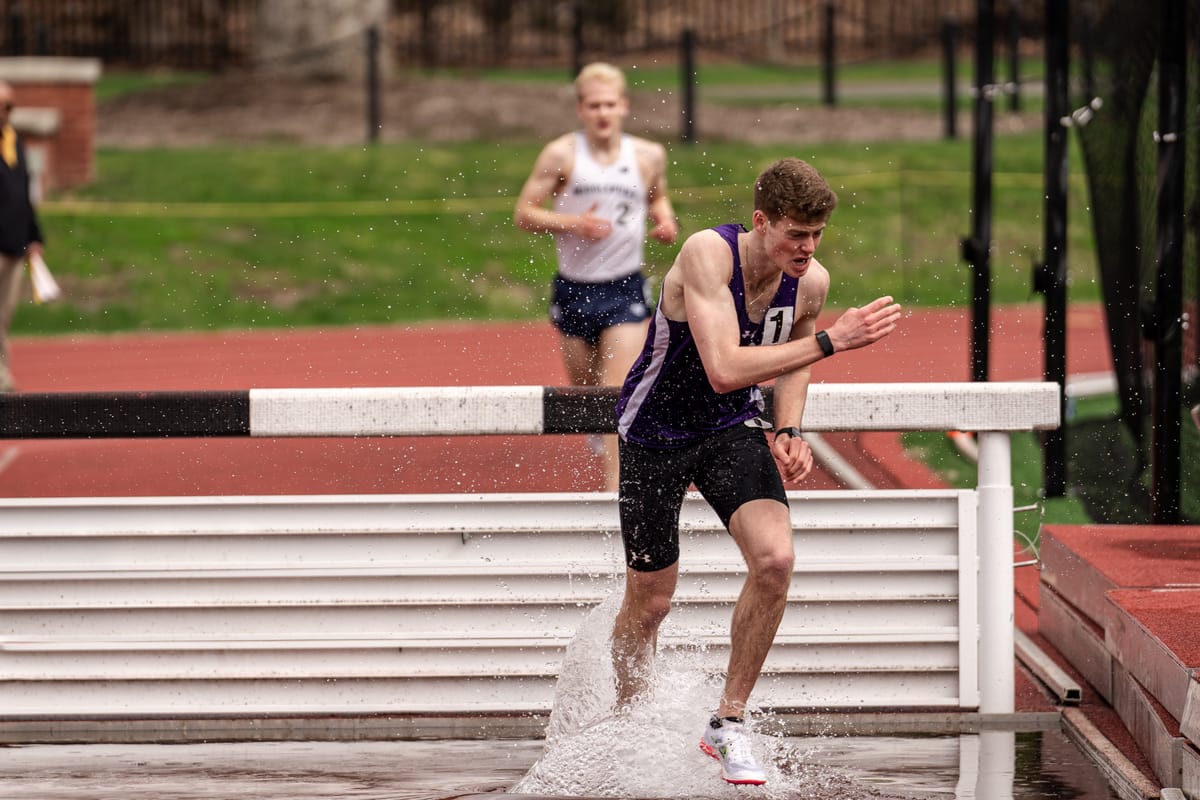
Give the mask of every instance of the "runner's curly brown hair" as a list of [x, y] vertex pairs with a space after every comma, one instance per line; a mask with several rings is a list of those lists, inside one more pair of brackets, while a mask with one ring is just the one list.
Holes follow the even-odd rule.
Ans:
[[763, 211], [772, 223], [786, 216], [805, 223], [820, 223], [828, 221], [837, 205], [837, 196], [817, 170], [805, 161], [790, 157], [779, 160], [765, 169], [756, 180], [754, 194], [754, 209]]

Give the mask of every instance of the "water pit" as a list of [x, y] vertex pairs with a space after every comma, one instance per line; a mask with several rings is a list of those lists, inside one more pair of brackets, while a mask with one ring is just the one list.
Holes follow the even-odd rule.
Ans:
[[227, 743], [42, 745], [0, 747], [0, 797], [46, 800], [280, 798], [445, 800], [476, 797], [591, 797], [806, 800], [965, 798], [993, 800], [1116, 800], [1100, 769], [1068, 739], [1054, 714], [1039, 715], [1037, 729], [985, 729], [969, 733], [890, 736], [822, 735], [793, 736], [795, 719], [752, 714], [753, 749], [769, 775], [765, 787], [732, 787], [721, 781], [717, 764], [698, 750], [698, 738], [722, 688], [720, 678], [703, 670], [698, 653], [685, 648], [666, 650], [655, 661], [652, 685], [643, 702], [616, 716], [608, 635], [616, 600], [600, 604], [585, 620], [565, 654], [544, 739], [241, 742]]
[[[543, 752], [541, 740], [495, 741], [277, 742], [167, 745], [43, 745], [0, 748], [0, 797], [48, 800], [221, 800], [253, 798], [257, 800], [442, 800], [448, 798], [530, 798], [514, 793]], [[855, 736], [785, 738], [778, 741], [781, 750], [796, 757], [764, 788], [733, 788], [722, 783], [715, 764], [696, 750], [675, 763], [660, 762], [657, 775], [629, 774], [615, 761], [608, 762], [612, 775], [647, 783], [634, 797], [830, 800], [868, 799], [1117, 800], [1100, 771], [1058, 728], [1040, 731], [987, 731], [972, 735], [866, 737]], [[579, 782], [580, 774], [563, 773], [562, 783]]]

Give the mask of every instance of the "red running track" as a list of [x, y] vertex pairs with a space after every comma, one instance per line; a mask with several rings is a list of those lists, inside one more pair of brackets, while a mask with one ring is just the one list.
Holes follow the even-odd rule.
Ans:
[[[247, 438], [52, 440], [27, 440], [0, 442], [0, 496], [20, 497], [594, 491], [602, 486], [601, 465], [581, 436], [499, 436], [343, 439], [253, 439]], [[389, 386], [523, 385], [559, 386], [567, 383], [550, 324], [538, 323], [457, 323], [239, 332], [103, 335], [15, 338], [11, 365], [23, 391], [46, 392], [137, 391]], [[953, 309], [908, 310], [897, 333], [875, 346], [839, 355], [814, 366], [814, 382], [937, 382], [970, 380], [970, 313]], [[993, 308], [990, 362], [992, 380], [1040, 379], [1042, 368], [1042, 313], [1040, 304]], [[882, 487], [920, 488], [939, 485], [935, 476], [905, 456], [897, 434], [835, 434], [827, 437], [858, 470]], [[1068, 316], [1068, 372], [1073, 375], [1110, 372], [1108, 340], [1100, 305], [1072, 306]], [[800, 489], [837, 488], [836, 480], [819, 469]]]

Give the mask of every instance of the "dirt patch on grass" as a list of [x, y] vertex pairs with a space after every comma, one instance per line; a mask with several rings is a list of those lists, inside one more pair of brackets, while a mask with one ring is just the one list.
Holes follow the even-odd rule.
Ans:
[[[157, 88], [105, 102], [98, 107], [97, 136], [98, 146], [113, 148], [183, 147], [274, 142], [342, 146], [367, 142], [367, 94], [361, 84], [225, 75], [200, 84]], [[574, 99], [570, 85], [558, 87], [500, 84], [486, 81], [412, 78], [390, 80], [381, 97], [380, 141], [419, 140], [433, 142], [481, 140], [547, 139], [574, 127]], [[732, 106], [701, 102], [696, 112], [696, 133], [700, 140], [730, 140], [761, 144], [802, 144], [827, 141], [929, 140], [943, 136], [944, 124], [941, 114], [915, 111], [816, 107], [792, 108]], [[682, 126], [678, 93], [635, 93], [628, 131], [666, 142], [680, 138]], [[997, 116], [997, 132], [1034, 129], [1042, 123], [1039, 114], [1007, 115]], [[970, 132], [969, 114], [958, 119], [959, 132]]]

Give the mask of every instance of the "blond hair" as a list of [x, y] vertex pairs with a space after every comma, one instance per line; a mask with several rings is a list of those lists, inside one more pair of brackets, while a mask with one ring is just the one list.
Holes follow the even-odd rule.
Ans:
[[604, 62], [592, 62], [582, 68], [576, 77], [574, 82], [578, 99], [582, 97], [584, 83], [588, 81], [598, 81], [616, 85], [623, 96], [626, 91], [626, 80], [624, 74], [617, 66]]

